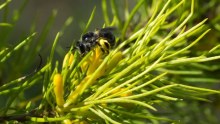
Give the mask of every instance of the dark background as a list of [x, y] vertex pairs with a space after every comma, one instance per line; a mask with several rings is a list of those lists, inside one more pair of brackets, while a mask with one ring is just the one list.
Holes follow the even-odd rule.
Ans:
[[[101, 9], [101, 1], [83, 0], [73, 0], [75, 1], [69, 0], [60, 1], [56, 0], [30, 0], [32, 1], [28, 1], [27, 5], [26, 5], [22, 14], [17, 24], [15, 29], [16, 29], [13, 34], [14, 36], [12, 40], [16, 38], [29, 31], [33, 23], [35, 23], [36, 27], [36, 32], [40, 33], [41, 32], [43, 27], [46, 23], [48, 19], [51, 15], [53, 10], [57, 10], [57, 14], [53, 25], [47, 37], [46, 44], [47, 44], [44, 48], [48, 45], [52, 44], [53, 41], [57, 32], [60, 31], [65, 22], [68, 17], [73, 17], [73, 21], [71, 25], [67, 27], [64, 33], [59, 42], [61, 45], [65, 47], [69, 45], [75, 40], [81, 39], [80, 38], [80, 36], [87, 22], [94, 7], [96, 6], [96, 11], [94, 19], [89, 29], [92, 30], [97, 27], [101, 27], [103, 23], [103, 17]], [[10, 6], [14, 8], [19, 8], [22, 3], [22, 1], [13, 1]], [[43, 49], [43, 52], [46, 52], [46, 49]]]

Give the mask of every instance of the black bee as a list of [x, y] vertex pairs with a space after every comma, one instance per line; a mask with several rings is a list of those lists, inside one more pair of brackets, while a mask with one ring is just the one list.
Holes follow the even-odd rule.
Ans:
[[114, 46], [115, 42], [115, 37], [112, 32], [115, 29], [112, 27], [106, 27], [108, 28], [97, 29], [93, 32], [88, 32], [82, 36], [81, 41], [79, 41], [77, 42], [75, 47], [79, 50], [79, 52], [83, 55], [87, 53], [91, 50], [96, 46], [98, 45], [104, 54], [105, 53], [109, 53], [109, 49]]

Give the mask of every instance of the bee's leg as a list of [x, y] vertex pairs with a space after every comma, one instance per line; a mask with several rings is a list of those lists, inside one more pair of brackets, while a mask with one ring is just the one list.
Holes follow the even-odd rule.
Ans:
[[105, 46], [109, 51], [110, 47], [109, 43], [105, 42], [104, 41]]
[[[98, 41], [97, 43], [103, 53], [106, 53], [106, 51], [101, 45]], [[107, 53], [108, 53], [108, 52], [107, 51]]]

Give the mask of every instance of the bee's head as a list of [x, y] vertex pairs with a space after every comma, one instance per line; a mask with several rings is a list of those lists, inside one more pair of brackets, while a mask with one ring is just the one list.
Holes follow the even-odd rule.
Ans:
[[89, 32], [85, 34], [82, 36], [82, 41], [85, 42], [92, 42], [93, 41], [95, 36], [94, 32]]
[[75, 46], [76, 50], [77, 48], [78, 50], [80, 53], [80, 54], [84, 55], [90, 51], [93, 46], [94, 45], [89, 42], [77, 41]]

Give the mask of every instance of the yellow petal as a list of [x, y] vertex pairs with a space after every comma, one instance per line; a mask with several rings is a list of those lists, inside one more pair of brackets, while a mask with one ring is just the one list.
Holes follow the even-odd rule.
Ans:
[[63, 68], [66, 67], [70, 66], [72, 63], [74, 59], [74, 57], [73, 53], [67, 53], [64, 58], [63, 63], [63, 67], [62, 65]]
[[56, 98], [56, 102], [59, 107], [63, 107], [64, 102], [63, 93], [64, 95], [63, 86], [63, 82], [62, 75], [60, 74], [55, 74], [54, 78], [53, 79], [54, 91]]
[[66, 119], [62, 122], [65, 124], [72, 124], [72, 122], [68, 119]]

